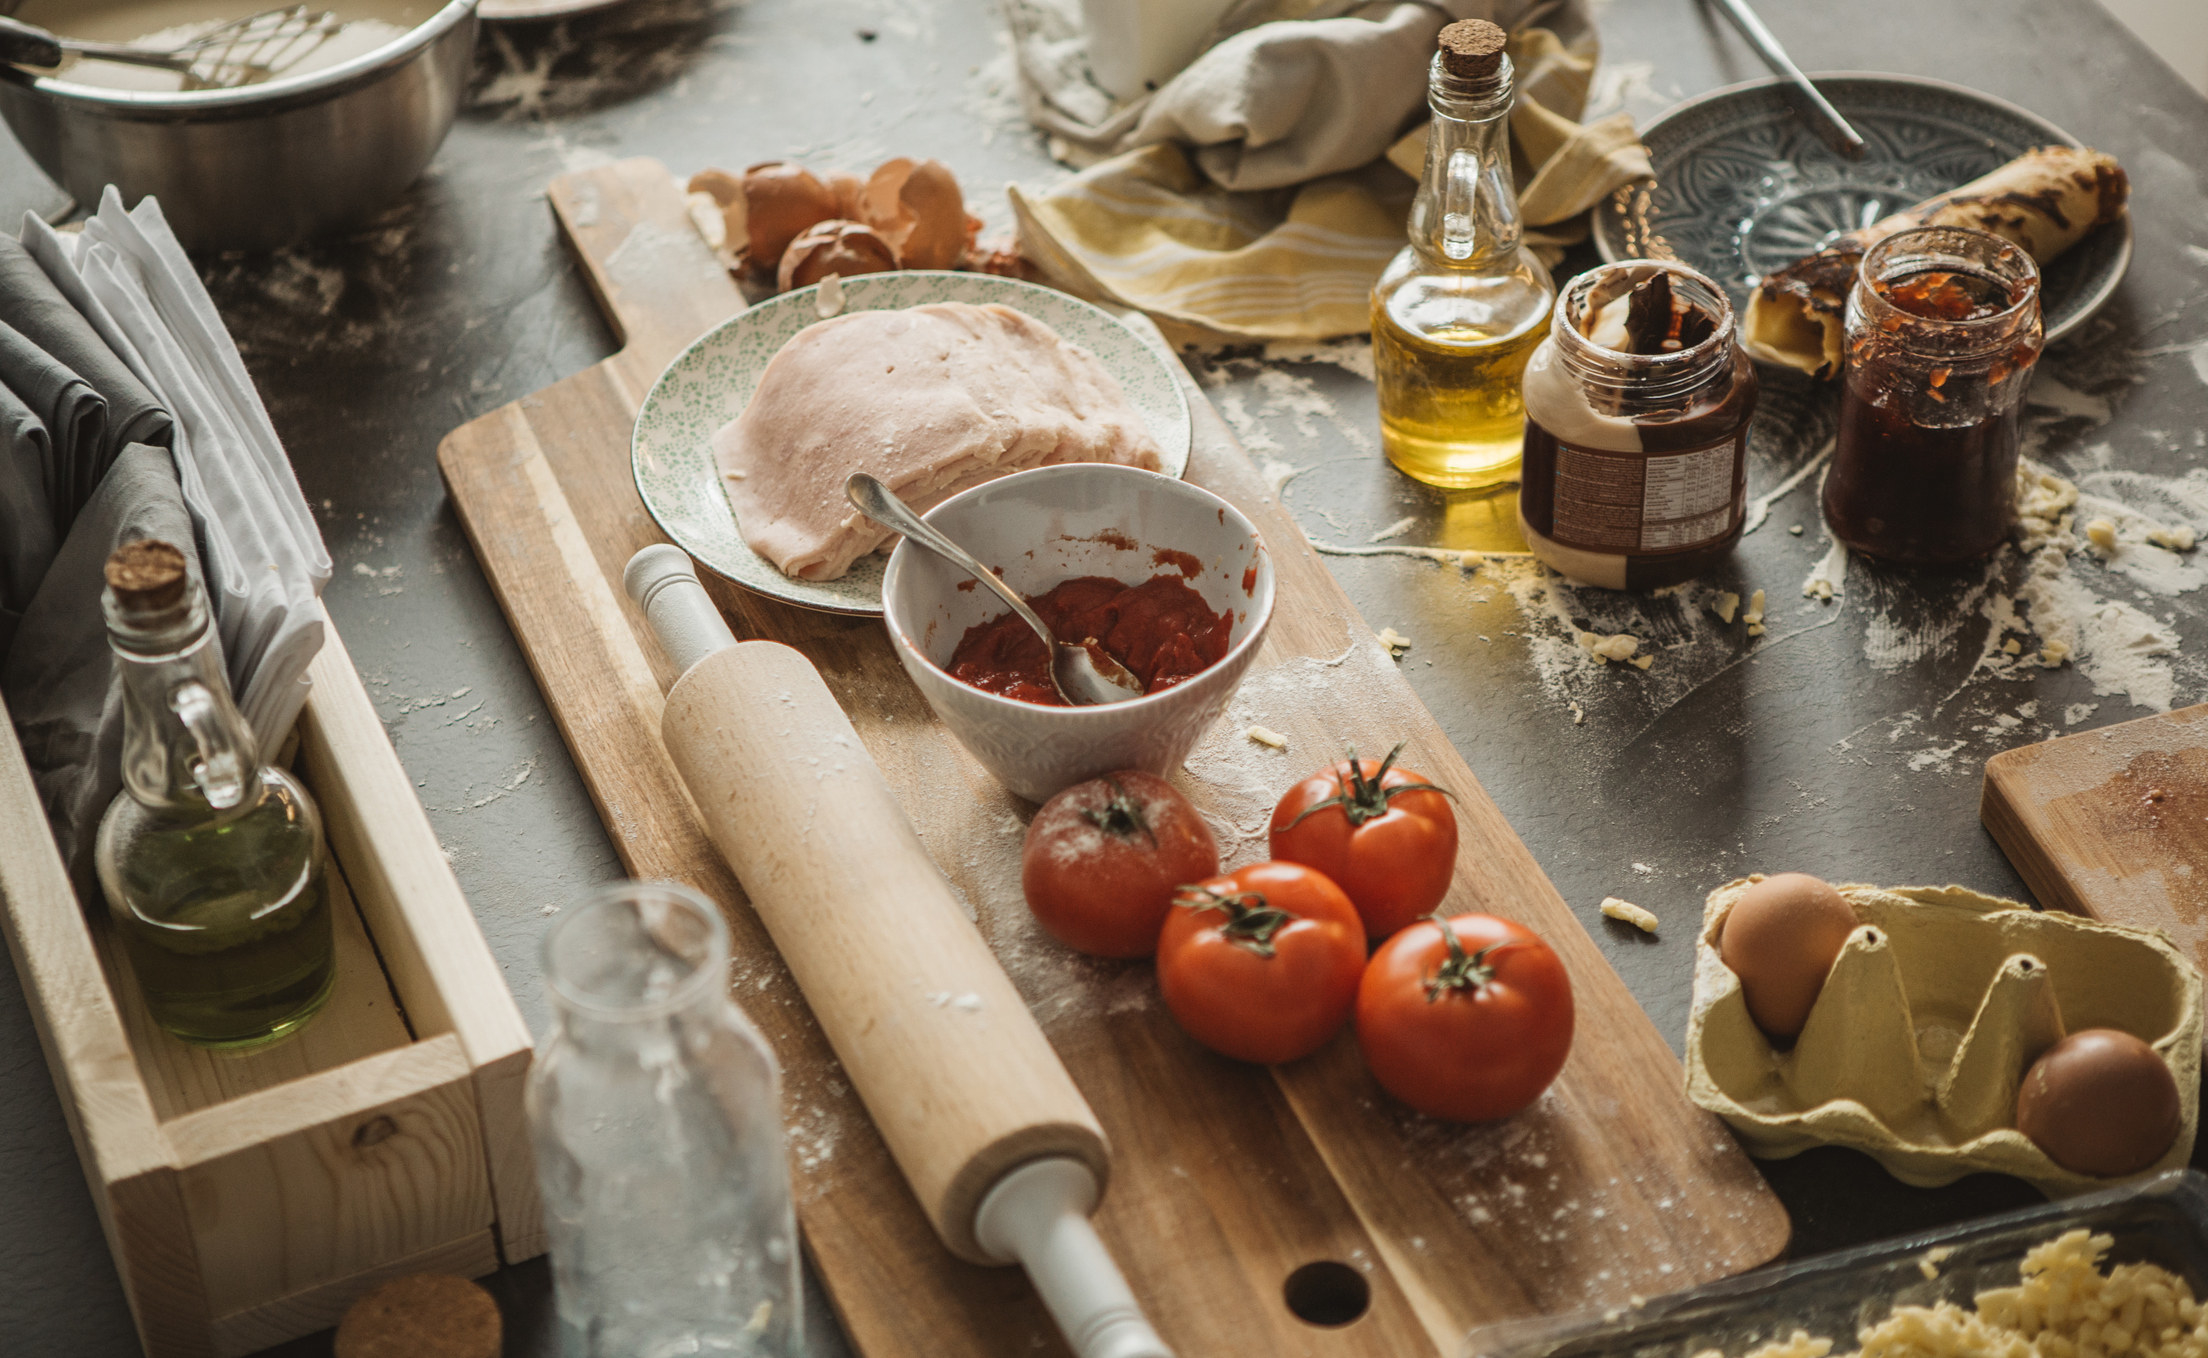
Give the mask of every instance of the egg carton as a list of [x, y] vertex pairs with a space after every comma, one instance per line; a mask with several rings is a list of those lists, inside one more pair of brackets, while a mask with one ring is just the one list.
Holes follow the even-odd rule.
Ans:
[[2029, 1063], [2066, 1033], [2092, 1027], [2116, 1028], [2141, 1037], [2169, 1065], [2182, 1101], [2182, 1128], [2168, 1151], [2142, 1175], [2188, 1164], [2197, 1131], [2202, 1047], [2202, 989], [2199, 971], [2160, 935], [2048, 912], [1960, 888], [1838, 886], [1859, 919], [1792, 1048], [1778, 1051], [1750, 1017], [1739, 979], [1721, 960], [1716, 942], [1724, 918], [1759, 875], [1727, 883], [1708, 894], [1700, 936], [1687, 1042], [1688, 1097], [1725, 1120], [1756, 1157], [1783, 1160], [1817, 1145], [1843, 1145], [1868, 1153], [1905, 1184], [1935, 1188], [1977, 1171], [2010, 1173], [2055, 1198], [2100, 1188], [2114, 1181], [2063, 1170], [2013, 1125], [2018, 1089]]

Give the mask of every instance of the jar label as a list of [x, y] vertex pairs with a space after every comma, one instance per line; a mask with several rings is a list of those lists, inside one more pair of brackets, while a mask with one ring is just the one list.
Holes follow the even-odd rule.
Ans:
[[1729, 439], [1697, 449], [1651, 455], [1625, 454], [1558, 444], [1552, 536], [1564, 544], [1585, 549], [1629, 552], [1667, 552], [1695, 548], [1729, 533], [1737, 517], [1736, 479], [1743, 464], [1745, 428]]

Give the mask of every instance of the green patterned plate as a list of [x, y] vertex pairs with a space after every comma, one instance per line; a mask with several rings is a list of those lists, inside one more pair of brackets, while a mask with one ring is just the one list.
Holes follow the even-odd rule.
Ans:
[[[702, 565], [747, 588], [803, 607], [846, 614], [880, 615], [884, 555], [862, 557], [843, 578], [822, 583], [792, 579], [748, 547], [727, 499], [709, 443], [713, 434], [745, 409], [768, 362], [799, 331], [816, 322], [815, 287], [805, 287], [755, 305], [700, 338], [667, 368], [644, 400], [632, 436], [632, 470], [642, 502], [663, 531]], [[1007, 305], [1038, 320], [1096, 357], [1121, 387], [1163, 450], [1165, 473], [1178, 478], [1186, 471], [1191, 437], [1190, 413], [1171, 352], [1105, 311], [1062, 292], [1006, 278], [966, 272], [902, 271], [861, 276], [844, 282], [845, 311], [897, 309], [936, 301]]]

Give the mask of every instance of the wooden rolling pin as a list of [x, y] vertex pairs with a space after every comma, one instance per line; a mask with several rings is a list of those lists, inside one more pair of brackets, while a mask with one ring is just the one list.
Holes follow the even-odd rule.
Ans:
[[959, 1257], [985, 1264], [1023, 1263], [1063, 1332], [1083, 1358], [1170, 1358], [1087, 1220], [1108, 1173], [1108, 1147], [1093, 1113], [926, 851], [857, 734], [811, 663], [797, 650], [769, 641], [737, 642], [680, 549], [664, 544], [638, 552], [623, 579], [679, 673], [663, 713], [662, 737], [717, 847], [730, 863], [940, 1238]]

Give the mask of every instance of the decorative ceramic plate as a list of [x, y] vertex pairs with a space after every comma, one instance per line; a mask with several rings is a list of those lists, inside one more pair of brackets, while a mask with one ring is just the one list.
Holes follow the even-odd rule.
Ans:
[[[1841, 73], [1814, 75], [1812, 80], [1868, 143], [1861, 161], [1843, 160], [1794, 112], [1777, 80], [1760, 80], [1715, 91], [1677, 106], [1643, 130], [1656, 180], [1622, 188], [1595, 212], [1594, 241], [1604, 260], [1669, 255], [1721, 281], [1739, 310], [1760, 278], [1799, 259], [1831, 238], [1985, 174], [2036, 145], [2081, 145], [2065, 131], [2029, 112], [1967, 88], [1922, 78]], [[2080, 326], [2114, 292], [2130, 261], [2132, 237], [2129, 216], [2094, 230], [2044, 270], [2042, 286], [2043, 324], [2050, 341]]]
[[[769, 361], [798, 332], [820, 320], [815, 309], [816, 286], [779, 295], [744, 311], [698, 340], [669, 366], [644, 400], [632, 437], [632, 470], [642, 501], [661, 529], [701, 564], [748, 589], [806, 607], [845, 614], [880, 615], [884, 554], [863, 556], [840, 580], [817, 582], [792, 579], [748, 547], [726, 495], [710, 445], [712, 434], [744, 411]], [[1177, 478], [1187, 470], [1192, 420], [1170, 351], [1094, 305], [1052, 289], [989, 274], [911, 270], [864, 275], [843, 282], [844, 314], [864, 310], [890, 310], [939, 301], [1006, 305], [1048, 325], [1062, 338], [1090, 352], [1120, 386], [1164, 453], [1163, 472]]]

